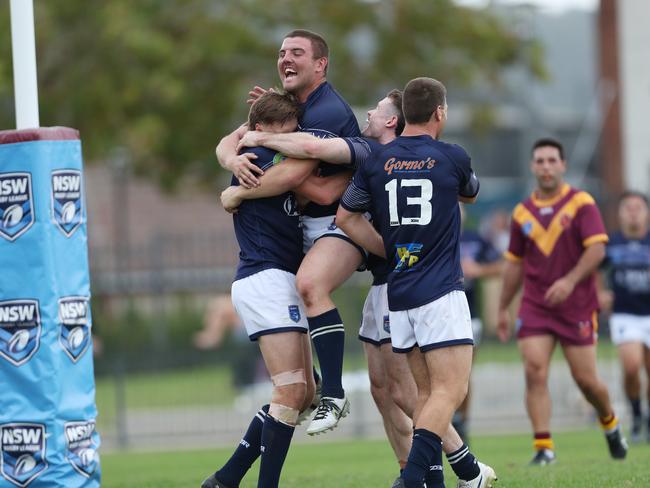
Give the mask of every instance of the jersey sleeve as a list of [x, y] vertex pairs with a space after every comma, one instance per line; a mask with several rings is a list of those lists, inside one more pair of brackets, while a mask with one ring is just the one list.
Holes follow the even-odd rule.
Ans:
[[598, 242], [607, 243], [609, 240], [600, 212], [595, 202], [591, 196], [582, 191], [581, 198], [586, 201], [581, 207], [576, 216], [576, 223], [583, 246], [586, 247]]
[[365, 165], [356, 171], [352, 181], [341, 198], [340, 205], [347, 210], [351, 212], [364, 212], [369, 210], [371, 205], [371, 195], [367, 183], [367, 176], [364, 170]]
[[[478, 180], [474, 174], [471, 166], [471, 158], [461, 146], [453, 144], [449, 144], [447, 147], [447, 152], [454, 162], [457, 169], [459, 180], [459, 195], [466, 197], [472, 198], [478, 194]], [[471, 181], [473, 175], [474, 175], [475, 181]]]
[[[525, 251], [525, 236], [520, 224], [513, 218], [511, 219], [510, 232], [510, 240], [508, 250], [504, 253], [504, 257], [508, 260], [514, 262], [519, 262], [523, 259]], [[515, 210], [516, 213], [517, 208]]]
[[358, 137], [345, 137], [343, 139], [349, 148], [351, 157], [351, 167], [355, 169], [355, 170], [363, 165], [370, 157], [373, 151], [372, 143], [364, 138]]
[[280, 153], [264, 147], [258, 146], [259, 147], [248, 148], [244, 148], [241, 152], [247, 152], [255, 154], [257, 157], [256, 159], [252, 159], [251, 162], [263, 170], [265, 170], [274, 165], [278, 164], [286, 158], [285, 156]]

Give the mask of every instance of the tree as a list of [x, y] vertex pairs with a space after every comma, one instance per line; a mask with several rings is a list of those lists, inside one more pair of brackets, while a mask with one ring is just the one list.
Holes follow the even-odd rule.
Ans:
[[[213, 151], [218, 139], [246, 118], [245, 94], [254, 83], [269, 87], [277, 83], [275, 60], [283, 34], [299, 26], [322, 33], [328, 40], [332, 53], [330, 77], [337, 88], [354, 105], [371, 105], [390, 88], [403, 85], [412, 77], [426, 75], [442, 79], [447, 85], [468, 88], [481, 84], [498, 87], [502, 69], [521, 63], [539, 77], [544, 71], [535, 47], [523, 49], [519, 38], [488, 11], [457, 6], [450, 0], [328, 0], [277, 0], [271, 4], [262, 0], [140, 0], [136, 2], [125, 0], [50, 0], [35, 3], [39, 88], [42, 125], [68, 125], [81, 130], [86, 160], [91, 163], [105, 159], [115, 145], [126, 146], [133, 155], [136, 171], [159, 181], [164, 188], [172, 188], [186, 175], [209, 184], [219, 173]], [[13, 127], [13, 115], [8, 8], [2, 8], [0, 15], [0, 58], [0, 121], [3, 127]]]

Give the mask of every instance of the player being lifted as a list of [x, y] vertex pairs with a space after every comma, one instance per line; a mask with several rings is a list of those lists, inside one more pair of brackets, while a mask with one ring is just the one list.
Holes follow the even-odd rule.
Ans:
[[[386, 286], [389, 264], [385, 259], [370, 254], [368, 258], [368, 269], [372, 272], [373, 282], [364, 306], [359, 336], [363, 342], [367, 356], [372, 395], [382, 416], [386, 433], [401, 468], [405, 466], [412, 439], [412, 421], [417, 395], [417, 389], [405, 355], [392, 352], [390, 341], [390, 325]], [[404, 118], [402, 110], [402, 93], [398, 90], [392, 90], [368, 114], [367, 126], [363, 131], [363, 138], [340, 138], [320, 139], [305, 133], [270, 133], [259, 131], [247, 131], [240, 142], [240, 147], [253, 146], [266, 146], [292, 158], [311, 158], [338, 164], [351, 164], [357, 168], [370, 157], [373, 151], [377, 151], [400, 135], [404, 127]], [[474, 457], [452, 427], [443, 436], [443, 448], [461, 486], [469, 480], [475, 479], [480, 473]], [[222, 193], [222, 205], [231, 212], [245, 199], [252, 197], [255, 192], [239, 187], [231, 187]], [[443, 486], [441, 471], [428, 471], [425, 480], [429, 488], [437, 488]], [[404, 480], [400, 477], [394, 481], [393, 488], [403, 487]]]
[[[302, 302], [296, 288], [295, 275], [303, 258], [302, 245], [303, 238], [297, 203], [293, 193], [286, 191], [276, 196], [250, 201], [240, 206], [233, 218], [236, 236], [240, 247], [240, 260], [232, 287], [232, 300], [251, 340], [258, 341], [273, 387], [271, 402], [263, 407], [253, 419], [240, 444], [225, 465], [203, 482], [202, 488], [236, 488], [257, 458], [262, 456], [258, 482], [258, 488], [273, 488], [278, 486], [280, 474], [300, 412], [308, 408], [314, 398], [315, 386], [312, 371], [311, 348], [306, 333], [308, 329]], [[291, 131], [296, 129], [300, 106], [293, 96], [269, 92], [252, 105], [249, 116], [249, 127], [256, 130], [277, 131]], [[259, 147], [248, 149], [257, 156], [254, 163], [265, 169], [269, 168], [283, 158], [272, 150]], [[302, 173], [307, 175], [317, 163], [309, 160], [289, 161], [277, 167], [302, 168]], [[298, 185], [300, 181], [292, 179], [292, 184]]]
[[[337, 215], [337, 223], [355, 242], [374, 254], [388, 257], [392, 270], [388, 275], [388, 301], [393, 352], [405, 354], [417, 386], [418, 396], [413, 418], [415, 426], [410, 452], [402, 476], [404, 488], [423, 488], [427, 472], [442, 471], [442, 438], [449, 429], [452, 415], [466, 395], [471, 367], [473, 342], [470, 315], [463, 288], [459, 254], [460, 216], [457, 199], [473, 202], [478, 192], [478, 182], [472, 173], [469, 158], [462, 148], [437, 141], [447, 119], [446, 90], [440, 82], [429, 78], [416, 78], [407, 84], [402, 98], [406, 126], [402, 135], [376, 152], [357, 171], [351, 184], [343, 196]], [[481, 463], [475, 463], [476, 476], [468, 481], [460, 481], [458, 487], [490, 487], [496, 478], [493, 469]], [[362, 214], [369, 210], [372, 214], [375, 227]]]
[[505, 342], [510, 336], [508, 307], [523, 280], [524, 290], [517, 321], [517, 340], [524, 363], [526, 384], [526, 405], [533, 429], [535, 453], [531, 465], [545, 465], [555, 461], [554, 445], [550, 431], [551, 401], [548, 385], [548, 374], [551, 357], [556, 345], [560, 343], [574, 379], [584, 396], [596, 409], [612, 458], [623, 459], [628, 450], [611, 404], [607, 386], [598, 376], [596, 365], [597, 315], [598, 303], [595, 282], [595, 271], [605, 255], [605, 244], [608, 239], [598, 208], [590, 194], [571, 187], [562, 180], [567, 167], [561, 143], [552, 139], [540, 139], [533, 146], [530, 168], [537, 181], [537, 187], [530, 197], [515, 207], [512, 217], [510, 242], [506, 257], [502, 290], [499, 303], [498, 335]]
[[[334, 223], [337, 204], [324, 206], [311, 201], [303, 211], [303, 225], [305, 257], [297, 275], [297, 286], [305, 305], [310, 333], [319, 361], [322, 377], [322, 397], [308, 430], [308, 434], [316, 434], [333, 429], [349, 409], [349, 403], [345, 396], [341, 381], [344, 345], [344, 327], [339, 313], [330, 296], [363, 262], [365, 255]], [[299, 130], [321, 137], [352, 137], [360, 135], [358, 125], [350, 107], [326, 80], [329, 51], [327, 44], [320, 35], [304, 30], [295, 30], [286, 35], [279, 52], [277, 66], [283, 88], [297, 97], [301, 103], [302, 113], [299, 119]], [[260, 173], [248, 158], [248, 152], [238, 156], [236, 149], [240, 134], [236, 131], [220, 142], [217, 151], [218, 160], [247, 186], [258, 185], [276, 190], [287, 182], [278, 175], [257, 179]], [[320, 176], [328, 176], [345, 170], [339, 166], [321, 163]]]

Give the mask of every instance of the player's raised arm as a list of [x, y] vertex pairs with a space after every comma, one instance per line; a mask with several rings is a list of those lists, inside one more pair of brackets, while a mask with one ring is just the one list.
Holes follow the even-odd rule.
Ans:
[[280, 134], [276, 133], [253, 131], [249, 131], [242, 136], [237, 149], [240, 150], [246, 147], [262, 146], [272, 149], [292, 158], [305, 159], [316, 159], [335, 164], [350, 164], [352, 157], [348, 144], [341, 138], [334, 138], [322, 139], [305, 132], [285, 133]]
[[233, 173], [241, 185], [247, 188], [251, 188], [259, 185], [259, 181], [257, 177], [263, 175], [264, 171], [250, 161], [258, 156], [249, 152], [238, 154], [237, 147], [240, 140], [247, 131], [247, 125], [244, 124], [231, 133], [221, 139], [215, 150], [218, 162], [225, 169]]

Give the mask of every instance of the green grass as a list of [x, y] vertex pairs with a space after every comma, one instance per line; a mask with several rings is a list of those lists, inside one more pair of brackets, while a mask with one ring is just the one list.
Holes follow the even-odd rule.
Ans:
[[[602, 434], [598, 430], [555, 434], [558, 464], [543, 468], [531, 468], [526, 465], [532, 455], [530, 435], [476, 437], [471, 448], [481, 459], [494, 467], [500, 478], [497, 488], [637, 488], [650, 486], [650, 445], [633, 445], [626, 461], [614, 461], [609, 458]], [[388, 488], [396, 475], [397, 465], [386, 441], [357, 441], [334, 443], [298, 438], [287, 459], [281, 482], [282, 488]], [[202, 479], [226, 460], [230, 453], [229, 449], [216, 450], [145, 453], [123, 453], [102, 455], [103, 488], [159, 488], [198, 487]], [[256, 466], [241, 484], [241, 488], [252, 488], [256, 487]], [[456, 478], [448, 469], [445, 473], [448, 488], [456, 485]]]

